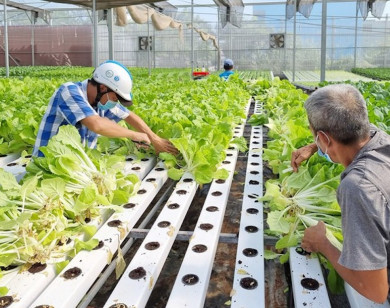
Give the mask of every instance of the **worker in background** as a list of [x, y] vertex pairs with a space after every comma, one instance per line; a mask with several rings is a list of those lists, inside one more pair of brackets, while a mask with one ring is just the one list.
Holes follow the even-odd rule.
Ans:
[[316, 226], [310, 227], [305, 230], [301, 245], [303, 249], [309, 252], [318, 252], [325, 256], [331, 263], [340, 276], [358, 292], [372, 301], [383, 304], [388, 296], [389, 288], [388, 276], [390, 263], [390, 136], [369, 123], [368, 112], [364, 98], [356, 88], [350, 85], [342, 84], [340, 85], [330, 85], [316, 90], [307, 100], [304, 106], [306, 110], [312, 133], [315, 139], [315, 143], [303, 147], [292, 153], [291, 167], [296, 171], [302, 161], [306, 160], [316, 152], [329, 161], [342, 164], [345, 168], [342, 174], [337, 193], [337, 199], [341, 209], [343, 240], [343, 248], [341, 252], [326, 238], [326, 226], [321, 220]]
[[224, 67], [225, 71], [220, 74], [219, 77], [224, 78], [226, 80], [228, 79], [230, 75], [234, 74], [234, 73], [233, 69], [234, 65], [233, 61], [230, 59], [225, 59], [224, 63]]
[[[115, 61], [106, 61], [94, 70], [92, 78], [79, 82], [68, 82], [60, 86], [51, 97], [49, 104], [40, 124], [39, 130], [33, 152], [33, 156], [44, 156], [39, 147], [47, 145], [51, 137], [57, 134], [60, 126], [70, 124], [75, 126], [79, 131], [83, 144], [92, 148], [96, 147], [98, 136], [129, 138], [135, 142], [146, 147], [152, 144], [157, 154], [161, 152], [177, 153], [176, 149], [168, 140], [161, 138], [153, 132], [143, 120], [133, 112], [124, 107], [132, 105], [132, 77], [128, 69], [120, 63]], [[137, 131], [132, 131], [117, 124], [121, 119], [125, 121]]]

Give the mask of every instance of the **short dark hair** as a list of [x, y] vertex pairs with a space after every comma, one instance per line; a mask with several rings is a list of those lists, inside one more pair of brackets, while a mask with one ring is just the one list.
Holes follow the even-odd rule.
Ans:
[[229, 70], [233, 69], [233, 65], [231, 65], [225, 64], [224, 67], [225, 70]]

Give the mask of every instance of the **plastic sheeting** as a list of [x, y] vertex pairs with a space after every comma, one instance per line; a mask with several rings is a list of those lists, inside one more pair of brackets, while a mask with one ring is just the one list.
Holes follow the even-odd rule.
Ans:
[[[154, 9], [150, 7], [143, 5], [135, 5], [131, 6], [116, 8], [117, 19], [116, 24], [119, 26], [125, 26], [128, 22], [126, 11], [126, 8], [134, 22], [141, 24], [147, 23], [150, 18], [155, 29], [161, 31], [167, 29], [167, 28], [178, 29], [180, 38], [183, 39], [183, 26], [184, 26], [181, 22], [175, 21], [172, 17], [162, 14], [158, 12]], [[217, 40], [215, 36], [207, 33], [198, 29], [194, 28], [194, 30], [199, 34], [203, 41], [211, 40], [215, 48], [219, 49]], [[191, 23], [186, 27], [191, 28]]]
[[295, 2], [297, 7], [296, 11], [302, 14], [304, 17], [309, 18], [314, 4], [318, 0], [287, 0], [287, 7], [286, 9], [287, 19], [291, 19], [294, 15], [295, 11], [294, 6]]
[[228, 22], [237, 27], [241, 27], [244, 8], [244, 4], [243, 4], [242, 0], [214, 0], [215, 4], [218, 6], [219, 12], [219, 18], [221, 23], [221, 27], [224, 28]]
[[367, 18], [369, 11], [374, 17], [381, 18], [382, 16], [385, 8], [386, 2], [388, 0], [358, 0], [359, 8], [362, 16], [364, 20]]

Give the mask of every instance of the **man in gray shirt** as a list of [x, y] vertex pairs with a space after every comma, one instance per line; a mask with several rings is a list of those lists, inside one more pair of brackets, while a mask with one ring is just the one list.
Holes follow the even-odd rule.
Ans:
[[377, 303], [385, 303], [389, 290], [390, 238], [390, 136], [369, 123], [366, 104], [360, 92], [352, 86], [343, 84], [326, 86], [317, 90], [309, 97], [304, 106], [307, 112], [311, 130], [315, 139], [315, 143], [304, 147], [293, 152], [291, 164], [295, 172], [301, 162], [307, 159], [316, 152], [331, 162], [340, 163], [346, 168], [342, 174], [337, 194], [337, 198], [341, 208], [343, 237], [343, 248], [341, 252], [330, 243], [326, 236], [326, 230], [324, 222], [319, 222], [316, 226], [306, 229], [302, 241], [302, 248], [310, 252], [318, 252], [324, 255], [332, 264], [335, 269], [344, 280], [365, 297]]

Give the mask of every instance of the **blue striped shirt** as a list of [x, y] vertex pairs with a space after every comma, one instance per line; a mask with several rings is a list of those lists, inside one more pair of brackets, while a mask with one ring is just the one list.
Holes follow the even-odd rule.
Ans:
[[96, 147], [98, 134], [88, 129], [86, 126], [82, 125], [80, 121], [90, 116], [98, 115], [109, 119], [118, 122], [128, 117], [131, 112], [119, 103], [112, 109], [104, 111], [90, 105], [87, 98], [87, 89], [88, 79], [81, 82], [68, 82], [60, 86], [53, 95], [50, 100], [49, 104], [41, 122], [38, 133], [33, 152], [33, 156], [44, 156], [38, 149], [42, 146], [46, 146], [51, 138], [58, 133], [60, 125], [74, 125], [78, 129], [83, 144], [92, 148]]

